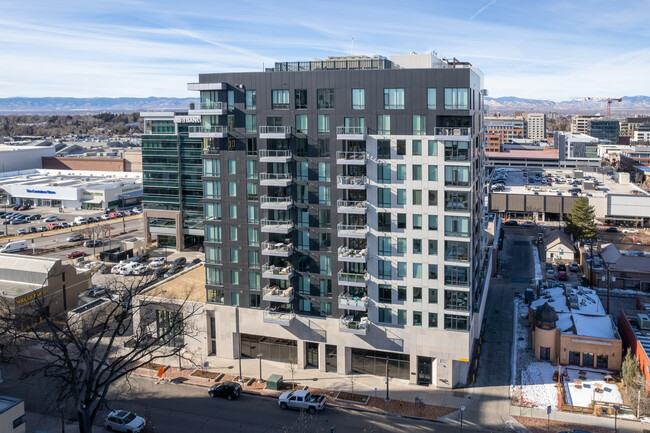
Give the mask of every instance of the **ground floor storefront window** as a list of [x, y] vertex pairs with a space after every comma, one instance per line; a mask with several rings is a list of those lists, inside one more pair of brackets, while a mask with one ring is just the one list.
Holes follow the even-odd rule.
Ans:
[[269, 337], [246, 334], [241, 334], [241, 341], [242, 355], [247, 357], [256, 358], [261, 352], [263, 360], [291, 363], [297, 363], [297, 344], [295, 340], [291, 340]]
[[580, 352], [570, 351], [569, 354], [569, 364], [574, 365], [580, 365]]
[[352, 348], [351, 353], [352, 353], [351, 368], [353, 372], [364, 374], [370, 374], [380, 376], [386, 376], [386, 360], [388, 356], [389, 377], [410, 380], [410, 359], [409, 355], [387, 352], [358, 349]]
[[585, 353], [587, 352], [583, 353], [583, 363], [582, 365], [586, 367], [593, 367], [594, 365], [594, 354], [592, 353]]

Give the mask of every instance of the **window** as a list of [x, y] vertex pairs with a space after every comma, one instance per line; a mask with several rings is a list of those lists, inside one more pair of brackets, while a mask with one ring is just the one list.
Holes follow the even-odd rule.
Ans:
[[379, 302], [384, 303], [391, 303], [392, 301], [392, 289], [391, 285], [385, 284], [379, 284], [378, 286], [379, 298]]
[[254, 205], [248, 205], [247, 208], [247, 215], [248, 223], [251, 224], [258, 224], [259, 222], [259, 210], [258, 206]]
[[406, 165], [404, 164], [397, 164], [397, 180], [406, 180]]
[[444, 99], [445, 109], [468, 109], [468, 88], [445, 88]]
[[469, 237], [469, 217], [451, 216], [447, 215], [445, 218], [445, 235], [452, 236]]
[[427, 108], [435, 110], [436, 108], [436, 88], [428, 88], [427, 91]]
[[445, 302], [444, 307], [445, 309], [463, 311], [469, 311], [468, 301], [468, 297], [469, 293], [464, 291], [450, 290], [445, 290]]
[[400, 205], [406, 205], [406, 189], [397, 189], [397, 204]]
[[332, 280], [326, 279], [321, 279], [319, 283], [319, 296], [322, 297], [331, 297], [332, 295]]
[[222, 230], [220, 225], [216, 225], [208, 224], [206, 226], [206, 240], [209, 242], [214, 242], [221, 243], [222, 241]]
[[447, 285], [468, 287], [469, 281], [469, 268], [460, 266], [445, 265], [444, 269], [445, 273], [444, 274], [445, 284]]
[[311, 291], [310, 284], [310, 278], [307, 276], [299, 276], [298, 279], [298, 293], [306, 295], [310, 295]]
[[445, 260], [456, 261], [460, 261], [467, 262], [469, 259], [469, 243], [460, 241], [449, 241], [445, 240]]
[[428, 230], [432, 231], [436, 231], [438, 228], [438, 219], [437, 215], [429, 215], [428, 218]]
[[234, 91], [230, 90], [228, 91], [227, 92], [227, 106], [228, 110], [230, 110], [234, 109], [235, 102], [235, 98]]
[[422, 254], [422, 240], [420, 239], [413, 239], [412, 242], [412, 248], [413, 254]]
[[469, 161], [469, 142], [453, 141], [445, 141], [444, 144], [445, 153], [444, 156], [446, 161]]
[[15, 419], [14, 419], [12, 424], [13, 428], [14, 429], [18, 428], [18, 427], [26, 422], [25, 420], [26, 416], [27, 415], [21, 415], [21, 416]]
[[296, 162], [296, 169], [297, 171], [296, 176], [297, 180], [309, 180], [308, 177], [308, 162], [306, 161], [300, 161]]
[[329, 157], [330, 155], [330, 143], [329, 138], [319, 138], [317, 144], [318, 142], [318, 156], [321, 157]]
[[383, 159], [390, 159], [391, 155], [390, 148], [390, 140], [377, 140], [377, 148], [378, 158]]
[[379, 163], [377, 164], [378, 176], [378, 183], [383, 184], [387, 184], [391, 183], [391, 168], [389, 164], [383, 164]]
[[256, 90], [247, 90], [245, 96], [246, 100], [245, 101], [245, 108], [248, 109], [252, 110], [256, 109]]
[[428, 156], [437, 156], [438, 154], [437, 148], [438, 146], [438, 142], [435, 140], [428, 140]]
[[[233, 115], [227, 115], [227, 129], [229, 133], [230, 133], [234, 132], [235, 122], [235, 116]], [[233, 139], [229, 139], [228, 141], [229, 145], [229, 149], [234, 149], [235, 147], [235, 140]]]
[[469, 207], [470, 193], [465, 191], [445, 191], [445, 210], [449, 211], [460, 212], [465, 212], [469, 211]]
[[420, 263], [413, 263], [413, 278], [417, 278], [421, 279], [422, 277], [422, 264]]
[[[308, 156], [308, 142], [306, 138], [297, 137], [295, 138], [296, 144], [296, 155], [299, 156], [304, 157]], [[287, 145], [288, 147], [288, 142]]]
[[417, 181], [422, 180], [422, 166], [418, 164], [412, 166], [412, 180]]
[[317, 89], [317, 109], [334, 109], [334, 89]]
[[257, 201], [258, 199], [258, 184], [249, 182], [247, 184], [247, 198], [248, 200]]
[[438, 289], [434, 289], [430, 288], [429, 290], [428, 288], [428, 303], [431, 304], [437, 304], [438, 302]]
[[297, 202], [301, 204], [308, 204], [309, 202], [309, 190], [308, 185], [297, 185]]
[[281, 117], [267, 117], [267, 125], [270, 126], [282, 126], [283, 124], [283, 118]]
[[594, 365], [594, 354], [592, 353], [583, 352], [582, 357], [583, 362], [583, 366], [588, 367], [593, 367]]
[[412, 143], [412, 155], [417, 156], [423, 155], [422, 154], [422, 141], [420, 140], [413, 140]]
[[391, 133], [390, 122], [390, 115], [378, 115], [377, 126], [377, 134], [382, 135], [390, 135]]
[[438, 192], [434, 190], [430, 190], [429, 192], [428, 190], [428, 205], [431, 206], [437, 206], [438, 196]]
[[426, 116], [422, 115], [413, 115], [412, 121], [413, 135], [426, 135]]
[[248, 253], [248, 263], [250, 268], [258, 268], [260, 267], [260, 263], [259, 256], [260, 252], [256, 250], [249, 250]]
[[412, 291], [413, 301], [413, 302], [420, 303], [422, 302], [422, 288], [420, 287], [413, 287]]
[[322, 182], [328, 182], [331, 180], [330, 175], [330, 163], [326, 162], [319, 162], [318, 165], [318, 180]]
[[260, 308], [260, 295], [258, 294], [249, 294], [249, 307], [252, 308]]
[[607, 369], [608, 367], [608, 355], [598, 354], [596, 357], [596, 368]]
[[422, 326], [422, 312], [414, 311], [413, 314], [413, 326]]
[[246, 163], [246, 173], [247, 179], [258, 179], [258, 161], [256, 160], [247, 160]]
[[308, 116], [306, 115], [297, 115], [295, 116], [296, 126], [296, 132], [299, 133], [307, 134], [308, 130]]
[[319, 209], [318, 212], [318, 227], [323, 228], [331, 228], [331, 210], [329, 209]]
[[174, 347], [182, 347], [184, 343], [183, 317], [183, 313], [163, 310], [156, 310], [156, 317], [157, 337], [161, 339], [163, 345]]
[[396, 154], [401, 156], [402, 155], [406, 155], [406, 140], [401, 140], [401, 139], [396, 141]]
[[379, 236], [378, 239], [378, 254], [380, 255], [387, 256], [391, 256], [392, 254], [391, 238], [387, 236]]
[[229, 218], [232, 219], [237, 219], [237, 205], [235, 204], [230, 204], [229, 207]]
[[398, 286], [397, 289], [397, 300], [400, 301], [406, 301], [407, 299], [407, 287], [405, 286]]
[[309, 210], [307, 209], [298, 209], [298, 215], [297, 213], [298, 219], [298, 226], [305, 227], [309, 227]]
[[422, 205], [422, 190], [413, 190], [412, 193], [412, 199], [413, 205]]
[[413, 214], [413, 229], [418, 230], [422, 229], [422, 215], [420, 214]]
[[229, 182], [229, 195], [230, 197], [234, 197], [237, 196], [237, 186], [236, 182]]
[[428, 267], [428, 279], [431, 280], [436, 280], [438, 276], [438, 266], [435, 264], [429, 264]]
[[330, 133], [330, 115], [326, 114], [319, 114], [317, 118], [318, 122], [318, 133]]
[[404, 89], [384, 89], [384, 109], [404, 109]]
[[321, 301], [320, 306], [320, 315], [324, 317], [328, 317], [332, 315], [332, 303], [328, 301]]
[[229, 236], [231, 241], [237, 241], [238, 239], [238, 228], [234, 226], [230, 226], [229, 229]]
[[296, 89], [295, 92], [295, 108], [298, 109], [306, 109], [307, 107], [307, 90], [305, 89]]
[[397, 238], [397, 254], [404, 255], [402, 254], [406, 254], [407, 244], [407, 239], [405, 238]]
[[237, 270], [231, 270], [230, 273], [231, 284], [234, 285], [238, 285], [239, 283], [239, 271]]
[[289, 109], [289, 90], [272, 90], [272, 109]]
[[445, 185], [458, 186], [469, 186], [469, 167], [457, 166], [445, 166]]
[[456, 315], [445, 314], [444, 317], [445, 318], [444, 327], [446, 330], [450, 330], [469, 331], [469, 325], [468, 316]]
[[203, 159], [204, 171], [204, 175], [207, 176], [220, 177], [220, 160], [216, 159]]
[[307, 231], [298, 231], [298, 244], [297, 248], [299, 249], [308, 250], [309, 248], [309, 232]]
[[222, 219], [221, 208], [221, 204], [219, 203], [204, 203], [205, 211], [205, 215], [207, 219], [220, 220]]
[[247, 138], [247, 155], [250, 156], [256, 156], [258, 153], [257, 143], [257, 139], [255, 138]]
[[320, 274], [327, 275], [331, 275], [332, 271], [331, 266], [331, 257], [321, 255], [320, 258]]
[[378, 308], [378, 315], [379, 313], [378, 321], [381, 323], [392, 323], [391, 309], [389, 308]]
[[428, 240], [428, 254], [431, 255], [437, 255], [438, 253], [438, 241], [436, 240]]
[[[329, 233], [319, 233], [318, 237], [319, 241], [319, 251], [331, 251], [331, 234]], [[319, 215], [323, 212], [331, 212], [328, 210], [321, 210], [320, 212], [319, 210]], [[330, 223], [328, 218], [326, 227], [330, 228]], [[322, 224], [321, 227], [323, 227]]]
[[[391, 192], [390, 188], [377, 188], [377, 206], [381, 208], [391, 208]], [[400, 204], [399, 201], [399, 194], [398, 195], [398, 204]]]
[[365, 109], [365, 89], [352, 89], [352, 109], [355, 110], [361, 110]]
[[231, 160], [228, 160], [228, 174], [236, 174], [236, 160]]
[[214, 181], [204, 181], [204, 186], [205, 198], [212, 199], [221, 199], [221, 183]]
[[406, 229], [406, 214], [402, 213], [398, 213], [397, 216], [397, 228], [400, 229]]
[[301, 298], [300, 300], [299, 298], [299, 312], [307, 314], [311, 314], [311, 301], [308, 299]]
[[429, 165], [428, 168], [428, 181], [437, 181], [438, 179], [438, 167], [435, 165]]
[[251, 246], [258, 246], [260, 245], [259, 236], [259, 230], [256, 228], [251, 228], [248, 228], [248, 245]]
[[386, 212], [380, 212], [377, 214], [378, 218], [378, 231], [385, 232], [391, 232], [391, 214]]
[[407, 310], [405, 310], [399, 309], [401, 310], [397, 310], [397, 321], [398, 325], [406, 325], [407, 323]]
[[437, 313], [433, 313], [429, 312], [428, 315], [428, 327], [431, 328], [437, 328], [438, 324], [437, 315]]
[[383, 279], [391, 279], [392, 277], [392, 269], [391, 262], [386, 260], [378, 260], [378, 278]]
[[397, 274], [398, 278], [406, 278], [407, 274], [407, 263], [405, 262], [397, 262]]
[[253, 133], [257, 132], [257, 116], [254, 114], [246, 114], [245, 117], [245, 132], [248, 133]]
[[324, 205], [331, 205], [330, 187], [321, 185], [320, 187], [319, 185], [319, 204]]

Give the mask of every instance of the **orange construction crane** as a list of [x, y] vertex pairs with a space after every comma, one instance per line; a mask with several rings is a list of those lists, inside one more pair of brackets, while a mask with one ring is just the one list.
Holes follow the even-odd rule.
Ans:
[[607, 98], [607, 102], [606, 117], [610, 117], [611, 107], [612, 102], [616, 101], [617, 102], [622, 102], [622, 98]]
[[611, 113], [611, 106], [612, 102], [622, 102], [622, 98], [618, 98], [598, 97], [574, 97], [573, 100], [593, 101], [597, 101], [604, 100], [607, 102], [606, 115], [606, 117], [610, 117]]

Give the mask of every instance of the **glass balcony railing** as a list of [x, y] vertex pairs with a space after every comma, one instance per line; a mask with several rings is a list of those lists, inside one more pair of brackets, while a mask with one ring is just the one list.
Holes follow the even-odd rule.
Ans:
[[337, 164], [352, 164], [361, 165], [366, 163], [366, 152], [355, 152], [341, 151], [337, 151], [336, 154]]
[[471, 128], [467, 127], [435, 127], [435, 135], [450, 136], [471, 136]]
[[369, 303], [369, 298], [366, 296], [361, 297], [357, 296], [353, 296], [346, 292], [340, 295], [339, 296], [338, 301], [339, 309], [355, 310], [360, 311], [367, 311]]
[[258, 151], [258, 154], [260, 161], [269, 160], [290, 160], [292, 156], [291, 150], [273, 150], [263, 149]]
[[266, 242], [262, 242], [262, 254], [267, 255], [287, 257], [294, 253], [293, 243], [279, 243], [268, 241], [264, 241]]
[[271, 265], [267, 263], [262, 266], [262, 271], [263, 277], [267, 278], [289, 280], [293, 275], [293, 267], [289, 264], [285, 266], [277, 265]]
[[338, 250], [338, 259], [341, 261], [356, 262], [365, 263], [367, 260], [367, 248], [361, 249], [352, 249], [344, 246], [340, 246]]
[[188, 134], [225, 134], [226, 130], [225, 126], [218, 125], [213, 126], [188, 126]]
[[356, 189], [366, 189], [367, 177], [365, 176], [337, 176], [337, 185], [339, 188]]
[[365, 286], [369, 277], [367, 272], [360, 273], [356, 273], [340, 271], [338, 274], [338, 280], [339, 284], [346, 285]]
[[287, 184], [291, 182], [292, 178], [291, 174], [287, 173], [265, 173], [260, 173], [260, 181], [264, 183], [264, 182], [269, 183], [278, 183]]
[[274, 310], [270, 308], [266, 308], [263, 313], [263, 322], [268, 323], [278, 324], [284, 326], [289, 326], [295, 317], [295, 312], [279, 309], [281, 310]]
[[367, 128], [364, 126], [338, 126], [336, 131], [338, 136], [339, 135], [361, 135], [365, 136], [367, 133]]
[[272, 209], [274, 208], [287, 209], [293, 205], [293, 201], [291, 197], [273, 197], [265, 195], [260, 197], [260, 204], [262, 209]]
[[339, 213], [354, 213], [361, 214], [366, 213], [367, 209], [367, 201], [347, 201], [340, 198], [337, 202], [337, 209]]
[[359, 320], [354, 320], [350, 316], [346, 317], [340, 317], [339, 327], [340, 331], [345, 332], [353, 333], [359, 335], [366, 335], [369, 325], [369, 321], [367, 317], [363, 317]]
[[268, 232], [287, 233], [293, 229], [294, 225], [293, 221], [289, 220], [279, 220], [261, 219], [261, 226], [262, 232]]
[[294, 299], [294, 294], [293, 287], [289, 287], [285, 289], [283, 289], [276, 285], [267, 285], [263, 290], [263, 300], [266, 301], [284, 303], [289, 303]]
[[292, 132], [292, 126], [259, 126], [259, 135], [280, 135], [289, 136]]
[[344, 237], [355, 237], [362, 238], [366, 236], [368, 232], [368, 225], [350, 225], [339, 223], [337, 226], [337, 231], [339, 236]]

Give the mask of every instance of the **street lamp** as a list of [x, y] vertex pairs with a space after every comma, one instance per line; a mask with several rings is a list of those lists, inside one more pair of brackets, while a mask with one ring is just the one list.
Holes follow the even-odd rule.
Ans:
[[612, 406], [615, 412], [615, 433], [617, 433], [617, 415], [618, 411], [620, 408], [620, 406], [616, 405], [614, 405]]
[[263, 353], [259, 353], [258, 352], [257, 357], [259, 360], [259, 380], [261, 384], [263, 382], [262, 377], [262, 361]]

